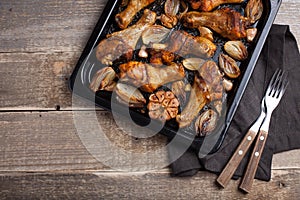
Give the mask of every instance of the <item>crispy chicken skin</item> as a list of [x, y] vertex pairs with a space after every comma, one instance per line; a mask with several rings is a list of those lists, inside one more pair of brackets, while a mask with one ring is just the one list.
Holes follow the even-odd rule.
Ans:
[[173, 63], [169, 66], [158, 68], [146, 63], [139, 62], [135, 61], [131, 61], [120, 65], [119, 68], [120, 69], [119, 78], [123, 81], [128, 82], [138, 87], [143, 91], [148, 92], [153, 92], [159, 87], [170, 82], [181, 80], [185, 77], [185, 74], [183, 66], [181, 64]]
[[137, 12], [141, 11], [140, 10], [154, 2], [156, 0], [130, 0], [128, 4], [126, 9], [120, 13], [115, 16], [115, 19], [118, 25], [121, 29], [126, 29], [133, 19]]
[[101, 41], [97, 47], [96, 52], [96, 56], [98, 60], [102, 63], [106, 65], [111, 65], [113, 61], [114, 61], [120, 58], [126, 58], [124, 59], [129, 60], [132, 58], [133, 52], [140, 37], [143, 31], [148, 27], [154, 24], [156, 19], [156, 13], [147, 9], [146, 8], [143, 15], [139, 21], [134, 25], [126, 29], [121, 31], [115, 32], [107, 36], [108, 38]]
[[183, 31], [174, 31], [172, 34], [168, 43], [168, 51], [173, 52], [181, 56], [192, 55], [198, 56], [202, 58], [209, 58], [213, 56], [217, 48], [215, 44], [209, 40], [205, 38], [201, 37], [195, 37]]
[[204, 11], [210, 11], [217, 7], [218, 6], [222, 4], [237, 3], [241, 3], [245, 0], [188, 0], [188, 1], [193, 9]]
[[212, 12], [202, 12], [192, 11], [187, 13], [182, 17], [182, 21], [185, 27], [192, 28], [197, 28], [200, 26], [204, 26], [210, 28], [225, 38], [232, 40], [238, 40], [247, 37], [246, 30], [250, 24], [249, 20], [241, 15], [240, 13], [229, 8], [222, 8], [224, 9], [219, 9]]

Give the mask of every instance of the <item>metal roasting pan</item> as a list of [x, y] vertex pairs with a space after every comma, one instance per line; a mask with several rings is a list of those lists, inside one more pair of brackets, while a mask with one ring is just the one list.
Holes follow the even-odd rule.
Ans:
[[[128, 108], [122, 104], [119, 104], [112, 96], [111, 92], [97, 92], [96, 95], [88, 88], [94, 74], [102, 67], [100, 62], [95, 58], [95, 48], [102, 39], [104, 39], [107, 34], [118, 30], [117, 26], [114, 20], [114, 16], [120, 11], [120, 6], [121, 0], [114, 1], [108, 1], [77, 63], [69, 80], [69, 86], [74, 95], [81, 97], [86, 100], [93, 102], [95, 105], [110, 111], [111, 111], [112, 104], [120, 114], [128, 112]], [[235, 82], [234, 90], [228, 94], [226, 110], [220, 126], [215, 131], [215, 132], [206, 137], [216, 141], [212, 149], [211, 147], [208, 153], [212, 153], [218, 150], [221, 145], [242, 97], [246, 87], [262, 49], [272, 24], [280, 7], [282, 0], [263, 0], [264, 4], [264, 10], [263, 15], [259, 21], [255, 24], [258, 30], [258, 34], [254, 41], [248, 49], [249, 53], [248, 59], [240, 63], [241, 75]], [[166, 123], [164, 127], [159, 132], [171, 139], [176, 135], [176, 138], [180, 138], [180, 142], [188, 144], [191, 144], [191, 148], [199, 151], [204, 143], [205, 137], [195, 137], [193, 133], [188, 129], [181, 130], [176, 127], [175, 122], [170, 121]], [[150, 120], [149, 117], [133, 109], [130, 109], [130, 116], [136, 123], [142, 126], [148, 124]], [[156, 9], [156, 6], [149, 7], [155, 9]], [[233, 5], [235, 9], [240, 9]], [[224, 5], [228, 7], [232, 5]]]

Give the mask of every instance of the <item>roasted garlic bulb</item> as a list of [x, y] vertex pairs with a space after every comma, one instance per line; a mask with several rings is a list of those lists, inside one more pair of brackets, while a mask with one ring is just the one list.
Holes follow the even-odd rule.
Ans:
[[176, 117], [178, 113], [179, 101], [171, 91], [167, 91], [161, 90], [149, 96], [149, 103], [147, 107], [149, 111], [149, 117], [153, 119], [157, 119], [164, 122], [165, 121], [169, 120]]

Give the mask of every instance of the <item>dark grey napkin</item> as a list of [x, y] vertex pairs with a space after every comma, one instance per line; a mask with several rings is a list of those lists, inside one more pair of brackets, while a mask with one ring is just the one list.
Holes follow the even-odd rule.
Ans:
[[[298, 148], [300, 148], [300, 94], [298, 90], [300, 86], [300, 58], [297, 43], [294, 37], [290, 31], [288, 25], [273, 25], [268, 36], [261, 54], [249, 82], [223, 143], [219, 150], [215, 153], [200, 159], [197, 156], [197, 152], [190, 150], [186, 152], [178, 159], [170, 165], [172, 171], [172, 175], [177, 176], [190, 176], [196, 174], [201, 168], [219, 174], [227, 163], [249, 128], [256, 119], [260, 113], [260, 103], [270, 79], [274, 72], [279, 68], [286, 70], [288, 73], [289, 84], [286, 92], [277, 108], [274, 111], [271, 120], [268, 139], [257, 170], [255, 178], [268, 181], [271, 176], [271, 166], [273, 153], [281, 152]], [[251, 148], [234, 174], [235, 178], [242, 176], [251, 152]], [[168, 155], [172, 156], [176, 151], [176, 146], [170, 146]]]

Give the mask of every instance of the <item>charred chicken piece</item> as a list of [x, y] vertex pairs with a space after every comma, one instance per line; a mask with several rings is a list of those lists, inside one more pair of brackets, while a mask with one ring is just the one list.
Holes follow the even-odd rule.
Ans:
[[96, 92], [100, 90], [111, 91], [113, 91], [116, 85], [116, 82], [113, 80], [116, 78], [116, 74], [114, 70], [110, 67], [105, 67], [98, 71], [97, 72], [94, 76], [89, 86], [92, 91]]
[[146, 9], [143, 15], [139, 21], [134, 25], [126, 29], [121, 31], [115, 32], [107, 36], [108, 38], [101, 41], [97, 47], [96, 52], [96, 56], [99, 61], [104, 64], [108, 65], [112, 65], [113, 62], [121, 58], [126, 60], [130, 60], [132, 58], [133, 52], [140, 37], [143, 31], [148, 27], [154, 24], [156, 20], [156, 13]]
[[119, 77], [122, 81], [127, 81], [138, 87], [143, 91], [148, 92], [152, 92], [161, 86], [167, 83], [175, 81], [182, 80], [185, 76], [184, 67], [180, 64], [172, 63], [172, 65], [160, 68], [153, 67], [152, 65], [136, 61], [132, 61], [127, 63], [119, 65], [120, 72]]
[[224, 9], [219, 9], [212, 12], [202, 12], [192, 11], [185, 14], [182, 18], [183, 23], [185, 27], [190, 28], [197, 28], [200, 26], [205, 26], [210, 28], [214, 31], [221, 35], [222, 37], [227, 38], [231, 40], [237, 40], [243, 38], [247, 36], [246, 30], [250, 23], [248, 19], [244, 17], [238, 12], [229, 8], [222, 8]]
[[133, 19], [134, 17], [140, 10], [154, 2], [156, 0], [130, 0], [128, 4], [126, 9], [120, 13], [115, 16], [115, 19], [118, 25], [121, 29], [126, 29]]
[[169, 120], [176, 117], [178, 113], [179, 101], [171, 91], [164, 91], [162, 90], [155, 93], [156, 94], [151, 94], [149, 98], [149, 103], [147, 107], [149, 111], [149, 117], [153, 119], [157, 119], [164, 122], [165, 121]]
[[249, 0], [245, 9], [245, 13], [246, 17], [248, 17], [250, 19], [251, 23], [254, 23], [261, 18], [263, 11], [263, 4], [262, 0]]
[[188, 1], [193, 9], [198, 9], [202, 11], [210, 11], [217, 7], [218, 6], [222, 4], [237, 3], [241, 3], [245, 0], [188, 0]]
[[130, 107], [138, 108], [142, 107], [146, 104], [146, 100], [142, 94], [137, 88], [130, 85], [125, 84], [121, 83], [117, 83], [116, 88], [117, 100], [122, 103], [129, 106]]
[[194, 55], [198, 57], [205, 58], [209, 58], [213, 56], [217, 48], [215, 44], [211, 41], [205, 38], [201, 37], [196, 37], [191, 35], [186, 32], [182, 31], [175, 31], [171, 34], [170, 39], [167, 43], [168, 43], [168, 51], [173, 52], [183, 57], [187, 55]]
[[202, 136], [206, 136], [212, 133], [212, 131], [216, 128], [218, 119], [219, 119], [219, 116], [217, 112], [211, 109], [207, 109], [209, 110], [204, 111], [197, 119], [195, 123], [195, 128], [197, 135], [201, 137]]
[[150, 59], [150, 63], [154, 65], [159, 67], [164, 64], [167, 65], [171, 65], [175, 58], [175, 57], [174, 53], [164, 50], [159, 50], [159, 51], [152, 49], [150, 51], [151, 58]]

